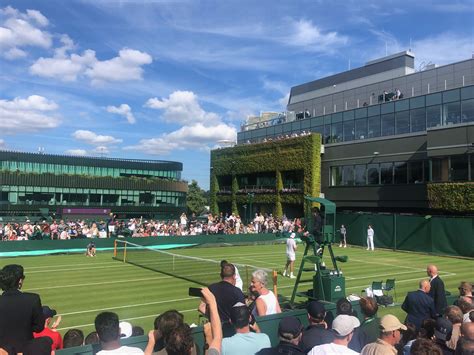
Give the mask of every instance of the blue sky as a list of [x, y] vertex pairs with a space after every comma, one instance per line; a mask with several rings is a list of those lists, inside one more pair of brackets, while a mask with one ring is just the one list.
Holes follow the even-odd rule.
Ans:
[[241, 124], [249, 114], [257, 114], [261, 111], [284, 111], [288, 93], [292, 86], [342, 71], [362, 65], [369, 60], [411, 48], [416, 57], [416, 66], [429, 62], [443, 64], [471, 58], [474, 47], [474, 3], [470, 1], [312, 1], [250, 1], [82, 0], [24, 0], [0, 1], [0, 149], [36, 151], [43, 146], [46, 153], [171, 160], [180, 161], [184, 164], [183, 179], [196, 179], [205, 190], [209, 187], [209, 152], [223, 140], [234, 140]]

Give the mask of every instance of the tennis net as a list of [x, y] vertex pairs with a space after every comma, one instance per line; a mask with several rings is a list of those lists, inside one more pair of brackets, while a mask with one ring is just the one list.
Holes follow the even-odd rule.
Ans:
[[[140, 267], [158, 272], [205, 286], [220, 281], [220, 261], [173, 253], [168, 251], [155, 249], [137, 244], [127, 241], [118, 239], [115, 241], [114, 254], [114, 259]], [[268, 287], [276, 289], [276, 272], [269, 269], [259, 267], [252, 265], [236, 263], [229, 259], [228, 262], [232, 263], [237, 269], [243, 282], [243, 287], [244, 293], [248, 288], [251, 281], [253, 271], [260, 269], [268, 272]]]

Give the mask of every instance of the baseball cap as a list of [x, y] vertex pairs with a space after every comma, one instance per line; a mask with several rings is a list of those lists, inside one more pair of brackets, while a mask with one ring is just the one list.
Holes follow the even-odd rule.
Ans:
[[451, 339], [453, 327], [451, 322], [447, 319], [443, 318], [438, 318], [436, 321], [434, 333], [436, 338], [441, 340], [444, 341], [448, 341]]
[[290, 235], [290, 238], [295, 238], [296, 235], [293, 231]]
[[317, 301], [312, 301], [308, 303], [307, 307], [307, 311], [309, 315], [313, 318], [319, 318], [320, 316], [325, 314], [326, 312], [324, 305], [321, 302]]
[[360, 321], [356, 317], [348, 315], [342, 314], [340, 315], [339, 315], [334, 319], [332, 324], [332, 328], [338, 335], [342, 336], [346, 336], [351, 333], [354, 329], [360, 326]]
[[380, 326], [382, 330], [387, 332], [391, 331], [400, 330], [407, 330], [407, 327], [401, 323], [397, 317], [393, 315], [389, 314], [384, 316], [381, 319]]
[[132, 330], [132, 325], [128, 322], [123, 321], [119, 323], [121, 338], [129, 338], [132, 334], [133, 328]]
[[43, 306], [42, 308], [43, 316], [44, 316], [46, 320], [46, 318], [50, 318], [54, 317], [57, 313], [56, 310], [52, 309], [48, 306]]
[[292, 334], [294, 336], [298, 336], [301, 332], [303, 328], [301, 321], [297, 318], [293, 316], [283, 318], [280, 322], [278, 328], [279, 334], [286, 333]]

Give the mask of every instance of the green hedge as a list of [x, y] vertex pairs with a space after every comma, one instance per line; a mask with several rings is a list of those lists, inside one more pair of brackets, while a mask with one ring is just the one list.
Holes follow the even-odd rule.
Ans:
[[470, 182], [464, 183], [429, 183], [427, 186], [428, 197], [430, 208], [454, 212], [474, 212], [474, 183]]
[[[305, 136], [249, 145], [243, 145], [211, 151], [210, 207], [213, 214], [219, 213], [219, 203], [231, 202], [232, 212], [237, 212], [239, 205], [247, 203], [247, 194], [237, 194], [239, 187], [236, 175], [248, 175], [258, 173], [271, 172], [275, 174], [275, 187], [276, 193], [256, 194], [252, 203], [261, 204], [272, 204], [274, 214], [280, 218], [284, 212], [282, 204], [303, 204], [303, 195], [320, 196], [320, 180], [321, 160], [320, 155], [321, 137], [318, 133]], [[283, 183], [281, 174], [285, 171], [303, 171], [303, 191], [299, 193], [282, 193]], [[219, 178], [224, 176], [231, 177], [232, 191], [231, 195], [219, 195]]]

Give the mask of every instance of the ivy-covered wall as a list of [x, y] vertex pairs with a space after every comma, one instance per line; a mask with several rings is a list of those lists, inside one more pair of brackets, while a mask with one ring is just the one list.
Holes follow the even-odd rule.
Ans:
[[430, 208], [453, 212], [467, 212], [474, 213], [474, 182], [466, 182], [464, 183], [429, 183], [427, 186], [428, 197]]
[[[310, 135], [263, 143], [247, 145], [243, 145], [215, 150], [211, 152], [210, 198], [211, 212], [215, 214], [219, 212], [219, 203], [226, 202], [232, 202], [232, 212], [237, 212], [239, 206], [247, 203], [248, 198], [247, 194], [238, 194], [239, 189], [237, 176], [268, 172], [275, 173], [275, 191], [267, 193], [255, 193], [253, 200], [253, 204], [272, 204], [274, 214], [279, 217], [285, 212], [283, 206], [287, 204], [303, 204], [303, 195], [319, 196], [321, 179], [320, 175], [321, 167], [320, 151], [321, 147], [321, 138], [319, 134], [314, 133]], [[303, 190], [298, 193], [286, 193], [282, 191], [283, 187], [282, 175], [283, 171], [303, 171]], [[219, 177], [232, 176], [231, 194], [219, 194]]]

